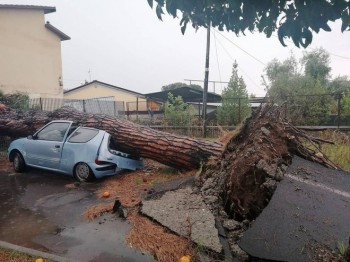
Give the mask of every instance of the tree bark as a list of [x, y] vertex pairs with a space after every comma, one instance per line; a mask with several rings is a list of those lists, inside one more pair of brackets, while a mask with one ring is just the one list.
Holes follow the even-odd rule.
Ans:
[[69, 107], [64, 107], [51, 112], [33, 110], [25, 111], [12, 109], [0, 103], [0, 135], [15, 137], [27, 136], [33, 134], [40, 128], [52, 120], [72, 120], [75, 124], [104, 130], [111, 134], [120, 147], [120, 150], [135, 154], [145, 158], [150, 158], [166, 165], [181, 169], [190, 169], [199, 167], [202, 161], [206, 161], [210, 157], [220, 157], [222, 152], [222, 144], [218, 143], [181, 136], [154, 130], [148, 127], [135, 124], [129, 121], [101, 114], [91, 114], [81, 112]]

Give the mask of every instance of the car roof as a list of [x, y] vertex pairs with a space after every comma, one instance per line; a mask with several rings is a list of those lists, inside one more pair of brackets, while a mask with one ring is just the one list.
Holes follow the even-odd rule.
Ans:
[[80, 128], [85, 128], [97, 130], [101, 131], [105, 131], [104, 130], [92, 127], [88, 127], [83, 125], [77, 124], [76, 122], [69, 120], [53, 120], [48, 123], [70, 123], [72, 124], [71, 127]]

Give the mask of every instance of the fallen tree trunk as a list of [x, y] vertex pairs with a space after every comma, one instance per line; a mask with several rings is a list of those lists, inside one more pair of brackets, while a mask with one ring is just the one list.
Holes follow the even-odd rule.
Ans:
[[12, 109], [3, 104], [0, 104], [0, 135], [18, 137], [30, 135], [47, 123], [53, 120], [71, 120], [80, 125], [101, 129], [110, 133], [118, 144], [121, 151], [124, 151], [155, 160], [169, 166], [181, 169], [190, 169], [199, 167], [202, 161], [206, 161], [209, 157], [220, 157], [222, 150], [222, 144], [213, 142], [185, 137], [154, 130], [145, 126], [138, 125], [125, 120], [101, 114], [91, 114], [81, 112], [69, 107], [64, 107], [51, 112], [33, 110], [25, 111]]

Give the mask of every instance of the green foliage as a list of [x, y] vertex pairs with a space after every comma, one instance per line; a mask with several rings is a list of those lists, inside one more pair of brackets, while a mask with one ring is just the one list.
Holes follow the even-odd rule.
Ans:
[[337, 247], [337, 248], [341, 256], [345, 256], [345, 253], [347, 248], [345, 244], [343, 243], [345, 242], [339, 241], [338, 240]]
[[192, 106], [184, 102], [181, 96], [176, 97], [171, 93], [169, 91], [168, 95], [168, 99], [164, 106], [164, 111], [166, 124], [170, 126], [187, 126], [191, 124], [190, 122], [191, 120], [191, 115], [193, 115], [194, 110]]
[[[288, 59], [282, 62], [274, 60], [267, 65], [265, 71], [269, 81], [267, 88], [267, 94], [277, 104], [286, 106], [287, 115], [294, 123], [299, 125], [308, 124], [313, 125], [322, 123], [322, 121], [326, 121], [332, 111], [332, 108], [336, 108], [336, 101], [333, 96], [328, 94], [329, 76], [330, 71], [329, 62], [329, 55], [324, 49], [317, 49], [310, 52], [305, 52], [300, 65], [292, 54]], [[304, 72], [300, 69], [304, 67]]]
[[291, 38], [297, 47], [307, 47], [312, 41], [313, 33], [318, 33], [321, 29], [325, 31], [332, 31], [328, 24], [329, 21], [342, 20], [341, 31], [350, 30], [350, 5], [348, 0], [328, 0], [306, 1], [288, 1], [284, 0], [264, 1], [248, 1], [216, 0], [194, 1], [162, 0], [147, 0], [151, 8], [156, 4], [155, 10], [157, 15], [160, 20], [165, 12], [174, 17], [178, 17], [181, 12], [180, 21], [181, 33], [185, 32], [188, 24], [192, 24], [193, 28], [205, 27], [206, 28], [210, 25], [217, 28], [221, 31], [225, 30], [233, 32], [238, 36], [241, 33], [258, 31], [265, 34], [267, 37], [271, 37], [272, 33], [277, 31], [279, 40], [285, 47], [284, 38]]
[[218, 108], [217, 113], [217, 117], [219, 125], [236, 125], [242, 121], [246, 117], [250, 114], [251, 110], [245, 83], [242, 77], [238, 76], [237, 67], [237, 62], [233, 66], [232, 75], [229, 82], [227, 87], [223, 90], [222, 95], [222, 106]]
[[14, 108], [27, 109], [29, 106], [29, 96], [26, 94], [25, 94], [18, 92], [11, 94], [4, 94], [0, 89], [0, 101], [10, 107]]
[[325, 84], [329, 77], [331, 69], [330, 65], [329, 67], [330, 61], [330, 56], [322, 47], [311, 52], [305, 52], [303, 57], [301, 61], [305, 68], [305, 75], [309, 75], [310, 76], [314, 79], [319, 79], [317, 80], [322, 81], [322, 84]]
[[350, 92], [348, 92], [343, 98], [341, 102], [342, 111], [342, 115], [346, 116], [350, 116]]
[[[335, 98], [341, 97], [340, 103], [341, 115], [344, 116], [350, 116], [350, 79], [346, 76], [339, 76], [329, 82], [328, 87], [328, 92], [333, 93], [335, 94]], [[332, 113], [337, 114], [338, 105], [337, 103], [333, 105], [332, 109]]]
[[329, 92], [334, 93], [343, 93], [350, 92], [350, 79], [346, 76], [339, 76], [329, 82], [328, 88]]
[[179, 82], [175, 82], [177, 83], [173, 83], [168, 85], [162, 86], [161, 90], [164, 91], [168, 91], [183, 87], [190, 87], [198, 90], [202, 90], [202, 87], [199, 85], [197, 85], [193, 84], [189, 85], [185, 83]]

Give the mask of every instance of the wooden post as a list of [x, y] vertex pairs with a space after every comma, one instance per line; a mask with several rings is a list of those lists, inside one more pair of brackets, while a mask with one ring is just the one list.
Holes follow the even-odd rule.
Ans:
[[341, 112], [341, 108], [340, 101], [341, 103], [342, 94], [337, 94], [338, 105], [337, 106], [337, 126], [339, 130], [340, 124]]
[[139, 116], [139, 114], [138, 116], [139, 112], [139, 101], [137, 96], [136, 101], [136, 119], [138, 122]]

